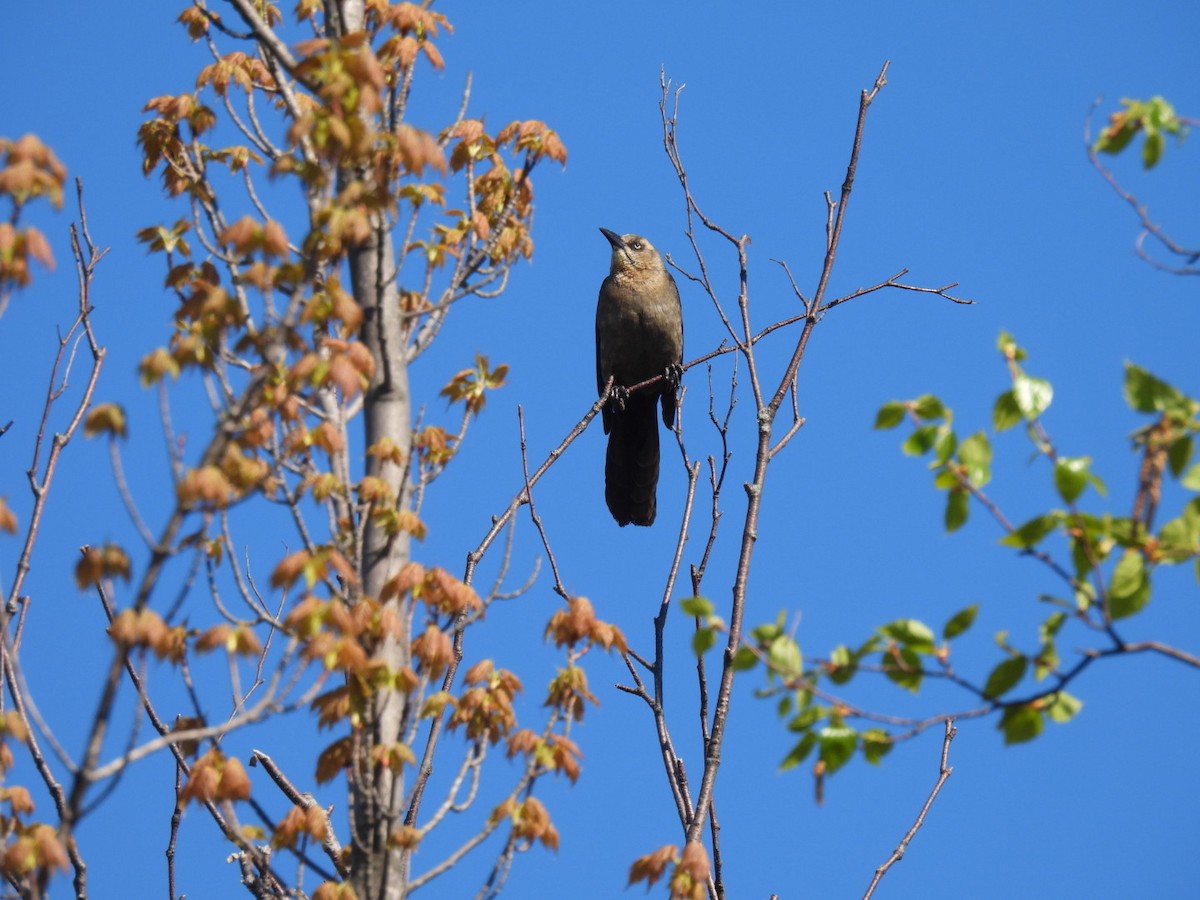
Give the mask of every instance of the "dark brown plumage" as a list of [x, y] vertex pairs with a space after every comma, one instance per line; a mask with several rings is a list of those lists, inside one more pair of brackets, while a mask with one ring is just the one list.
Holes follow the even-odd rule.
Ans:
[[[619, 235], [601, 227], [612, 248], [610, 272], [601, 285], [596, 314], [596, 361], [598, 390], [602, 393], [610, 377], [614, 378], [614, 393], [602, 412], [604, 430], [609, 436], [605, 472], [605, 495], [608, 508], [620, 526], [631, 523], [648, 527], [655, 519], [660, 456], [656, 408], [661, 400], [663, 423], [673, 427], [676, 405], [676, 391], [682, 358], [683, 336], [681, 305], [677, 288], [658, 251], [645, 238], [632, 234]], [[659, 375], [667, 376], [660, 385], [627, 396], [625, 389]]]

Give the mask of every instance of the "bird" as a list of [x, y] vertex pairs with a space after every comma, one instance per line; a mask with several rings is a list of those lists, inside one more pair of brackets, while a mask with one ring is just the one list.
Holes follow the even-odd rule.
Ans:
[[[683, 335], [682, 312], [678, 289], [659, 252], [645, 237], [599, 228], [612, 247], [609, 275], [602, 281], [596, 309], [596, 368], [598, 392], [603, 393], [611, 377], [614, 389], [602, 410], [603, 431], [609, 435], [605, 469], [605, 498], [609, 510], [618, 525], [650, 526], [655, 520], [660, 454], [656, 412], [660, 401], [663, 424], [673, 428], [677, 404], [676, 393], [682, 371]], [[630, 395], [627, 389], [661, 374], [661, 383]]]

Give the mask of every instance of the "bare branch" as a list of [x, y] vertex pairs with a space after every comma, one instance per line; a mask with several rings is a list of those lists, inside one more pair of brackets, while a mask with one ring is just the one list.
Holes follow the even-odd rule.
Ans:
[[541, 518], [536, 509], [529, 474], [527, 443], [523, 408], [519, 403], [517, 408], [520, 440], [520, 450], [523, 474], [525, 481], [525, 492], [528, 502], [530, 518], [534, 525], [545, 549], [554, 579], [554, 590], [562, 599], [570, 601], [570, 597], [561, 579], [557, 563]]
[[[312, 795], [298, 791], [270, 756], [257, 749], [252, 752], [251, 765], [261, 764], [268, 775], [285, 796], [294, 804], [307, 810], [318, 805]], [[340, 876], [346, 877], [348, 872], [342, 860], [342, 849], [332, 825], [330, 814], [333, 808], [324, 810], [326, 826], [322, 841], [322, 848]]]
[[928, 813], [942, 788], [953, 772], [953, 768], [948, 765], [950, 745], [956, 734], [956, 730], [953, 719], [945, 719], [945, 731], [940, 758], [939, 777], [921, 809], [913, 825], [901, 840], [890, 856], [876, 871], [873, 879], [864, 896], [864, 900], [869, 900], [881, 880], [890, 868], [904, 857], [907, 848], [922, 826]]
[[227, 0], [235, 9], [253, 33], [256, 39], [287, 69], [290, 74], [294, 72], [297, 62], [286, 45], [272, 28], [261, 18], [253, 3], [248, 0]]

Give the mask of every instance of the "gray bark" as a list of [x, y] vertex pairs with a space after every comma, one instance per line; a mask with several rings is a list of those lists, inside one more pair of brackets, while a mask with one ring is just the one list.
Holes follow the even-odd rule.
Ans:
[[[402, 850], [389, 846], [388, 839], [402, 818], [404, 786], [402, 772], [372, 763], [369, 747], [399, 743], [406, 697], [395, 691], [381, 691], [374, 699], [372, 710], [364, 726], [349, 784], [353, 835], [351, 865], [353, 887], [361, 900], [401, 900], [407, 892]], [[348, 254], [352, 293], [365, 312], [360, 338], [370, 351], [377, 365], [364, 399], [365, 446], [369, 447], [385, 437], [390, 438], [407, 459], [411, 450], [411, 400], [403, 342], [401, 309], [394, 280], [395, 262], [390, 233], [379, 226], [369, 241]], [[362, 589], [365, 596], [378, 597], [386, 581], [411, 557], [408, 534], [389, 535], [371, 520], [365, 523], [362, 564]], [[333, 0], [327, 4], [327, 26], [341, 35], [363, 29], [364, 7], [362, 0]], [[385, 480], [392, 489], [401, 509], [408, 500], [403, 467], [369, 456], [366, 473]], [[388, 636], [377, 649], [374, 657], [394, 672], [408, 664], [409, 640]], [[407, 598], [389, 600], [394, 606], [409, 602]], [[407, 621], [407, 615], [398, 615], [398, 621]]]

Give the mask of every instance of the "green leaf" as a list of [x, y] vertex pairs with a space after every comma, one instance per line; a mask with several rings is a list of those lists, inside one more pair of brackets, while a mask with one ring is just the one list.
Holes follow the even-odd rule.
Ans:
[[1144, 168], [1149, 169], [1154, 167], [1160, 159], [1164, 148], [1165, 140], [1161, 132], [1147, 128], [1142, 153]]
[[1187, 466], [1191, 459], [1193, 450], [1193, 440], [1191, 435], [1185, 435], [1172, 442], [1168, 448], [1168, 460], [1170, 471], [1177, 479]]
[[706, 598], [698, 596], [693, 596], [681, 600], [679, 605], [684, 614], [701, 619], [706, 619], [713, 613], [714, 607], [711, 601]]
[[802, 656], [798, 643], [788, 635], [780, 635], [770, 645], [768, 652], [768, 661], [772, 671], [786, 680], [791, 680], [800, 676], [802, 672]]
[[1040, 681], [1051, 673], [1056, 671], [1061, 661], [1055, 644], [1054, 639], [1067, 619], [1067, 613], [1061, 610], [1051, 614], [1039, 626], [1039, 638], [1042, 644], [1040, 651], [1034, 661], [1035, 670], [1034, 674], [1035, 680]]
[[1030, 520], [1000, 540], [1001, 545], [1025, 549], [1035, 546], [1056, 529], [1059, 523], [1059, 515], [1049, 513]]
[[976, 487], [982, 487], [990, 481], [990, 469], [992, 458], [992, 449], [986, 435], [982, 432], [977, 432], [963, 441], [960, 447], [958, 455], [959, 460], [966, 469], [968, 478], [971, 484]]
[[1078, 534], [1070, 539], [1070, 547], [1076, 575], [1078, 579], [1089, 577], [1093, 567], [1093, 560], [1099, 561], [1095, 546], [1084, 539], [1083, 535]]
[[907, 408], [905, 403], [898, 401], [891, 401], [881, 406], [877, 413], [874, 425], [875, 430], [883, 430], [895, 428], [904, 421]]
[[1158, 535], [1159, 544], [1158, 548], [1159, 560], [1172, 563], [1184, 562], [1200, 553], [1200, 515], [1195, 511], [1195, 503], [1187, 505], [1182, 515], [1164, 524]]
[[1122, 122], [1116, 127], [1111, 127], [1103, 129], [1094, 145], [1096, 151], [1115, 155], [1121, 152], [1132, 140], [1135, 134], [1140, 127], [1126, 120]]
[[1181, 479], [1181, 484], [1189, 490], [1200, 492], [1200, 463], [1195, 463]]
[[799, 711], [788, 723], [787, 726], [788, 730], [795, 732], [803, 732], [807, 730], [826, 715], [827, 710], [823, 707], [819, 706], [809, 706]]
[[695, 629], [692, 639], [693, 650], [698, 657], [702, 656], [713, 647], [717, 637], [715, 629], [704, 627]]
[[949, 490], [959, 485], [959, 480], [952, 468], [948, 466], [944, 466], [937, 471], [934, 478], [934, 487], [939, 490]]
[[882, 655], [881, 666], [886, 677], [894, 683], [908, 690], [914, 694], [918, 692], [924, 676], [920, 658], [912, 649], [905, 647], [886, 652]]
[[1145, 135], [1142, 150], [1143, 167], [1150, 170], [1161, 158], [1167, 134], [1180, 135], [1186, 131], [1185, 123], [1181, 122], [1172, 105], [1159, 95], [1147, 101], [1124, 99], [1122, 110], [1112, 114], [1109, 125], [1102, 129], [1094, 145], [1095, 151], [1116, 154], [1125, 149], [1139, 132]]
[[[1062, 611], [1057, 611], [1048, 616], [1039, 626], [1039, 639], [1044, 642], [1052, 639], [1056, 636], [1067, 619], [1066, 613]], [[1047, 598], [1059, 603], [1066, 605], [1064, 601], [1057, 601], [1056, 598]]]
[[1012, 359], [1018, 362], [1023, 361], [1027, 356], [1026, 352], [1018, 345], [1012, 335], [1001, 329], [997, 342], [997, 348], [1006, 359]]
[[1083, 612], [1091, 608], [1096, 604], [1098, 599], [1095, 588], [1090, 582], [1077, 582], [1074, 592], [1076, 608], [1079, 612]]
[[1126, 549], [1115, 567], [1109, 589], [1109, 614], [1115, 620], [1127, 617], [1140, 611], [1150, 599], [1151, 586], [1142, 555], [1137, 549]]
[[1115, 517], [1108, 520], [1108, 534], [1123, 547], [1130, 547], [1138, 545], [1143, 529], [1140, 522], [1136, 523], [1130, 517]]
[[910, 648], [919, 653], [930, 653], [934, 651], [935, 637], [933, 632], [925, 623], [915, 619], [899, 619], [880, 627], [880, 632], [898, 643]]
[[921, 456], [928, 452], [933, 446], [938, 434], [938, 425], [927, 425], [915, 429], [901, 445], [902, 452], [911, 456]]
[[1044, 722], [1041, 712], [1030, 704], [1006, 709], [1001, 718], [999, 725], [1004, 734], [1005, 744], [1013, 744], [1027, 742], [1037, 737], [1043, 730]]
[[827, 773], [832, 774], [843, 766], [852, 756], [857, 744], [857, 734], [855, 730], [843, 725], [830, 725], [821, 729], [818, 733], [820, 748], [819, 757], [825, 764]]
[[889, 734], [884, 729], [869, 729], [861, 733], [863, 755], [870, 764], [879, 764], [882, 760], [892, 749], [894, 745]]
[[781, 611], [780, 615], [775, 623], [768, 623], [754, 627], [751, 632], [751, 636], [756, 644], [763, 646], [768, 645], [777, 637], [784, 632], [785, 613]]
[[960, 487], [954, 487], [947, 493], [947, 502], [944, 517], [944, 525], [946, 532], [951, 533], [961, 528], [968, 518], [970, 506], [970, 495], [966, 490]]
[[780, 771], [787, 771], [802, 762], [809, 756], [817, 741], [816, 734], [808, 733], [800, 740], [784, 758], [779, 767]]
[[1146, 111], [1146, 118], [1155, 128], [1173, 134], [1179, 134], [1183, 126], [1178, 117], [1172, 104], [1160, 95], [1156, 95], [1144, 104]]
[[857, 661], [877, 650], [883, 642], [883, 638], [877, 633], [868, 637], [853, 654], [853, 658]]
[[1056, 487], [1063, 500], [1068, 503], [1072, 503], [1085, 489], [1091, 478], [1089, 467], [1091, 460], [1087, 457], [1059, 457], [1056, 461], [1054, 474]]
[[1054, 641], [1046, 639], [1034, 660], [1034, 679], [1039, 682], [1052, 673], [1057, 671], [1061, 660]]
[[1127, 404], [1133, 409], [1142, 412], [1160, 412], [1172, 410], [1187, 410], [1189, 405], [1186, 397], [1175, 388], [1132, 363], [1125, 363], [1125, 374], [1124, 393]]
[[947, 411], [941, 400], [936, 396], [929, 394], [925, 394], [913, 401], [913, 411], [916, 416], [924, 420], [939, 420], [946, 417]]
[[942, 633], [944, 639], [949, 640], [961, 635], [969, 629], [976, 619], [979, 609], [979, 604], [975, 603], [959, 611], [946, 622]]
[[1029, 660], [1023, 655], [1017, 655], [1004, 660], [997, 665], [989, 675], [984, 688], [984, 695], [990, 699], [997, 699], [1017, 685], [1023, 678], [1027, 670]]
[[1002, 432], [1020, 423], [1023, 418], [1021, 411], [1017, 404], [1016, 397], [1011, 389], [997, 396], [993, 410], [993, 427], [995, 431]]
[[838, 645], [830, 655], [828, 673], [830, 679], [834, 684], [841, 685], [848, 683], [857, 672], [856, 661], [846, 645]]
[[958, 443], [957, 436], [953, 430], [947, 427], [940, 428], [934, 445], [935, 457], [936, 462], [940, 464], [946, 463], [952, 456], [957, 448]]
[[1021, 414], [1028, 420], [1036, 419], [1050, 406], [1053, 395], [1053, 390], [1051, 384], [1045, 380], [1018, 373], [1013, 380], [1013, 393], [1016, 404]]
[[731, 664], [734, 671], [746, 671], [755, 667], [758, 662], [758, 658], [754, 651], [749, 647], [745, 646], [741, 646], [734, 654]]
[[1052, 698], [1050, 702], [1046, 707], [1046, 713], [1052, 721], [1061, 724], [1070, 721], [1083, 708], [1083, 702], [1064, 691], [1058, 691]]

